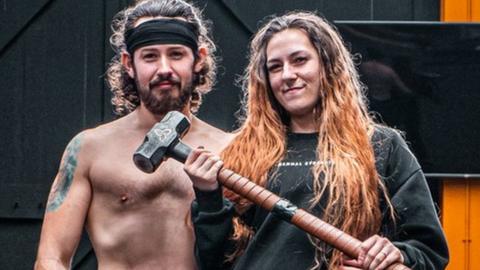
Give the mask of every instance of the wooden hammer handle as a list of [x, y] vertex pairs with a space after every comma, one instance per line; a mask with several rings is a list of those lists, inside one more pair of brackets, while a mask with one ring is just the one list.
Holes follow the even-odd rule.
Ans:
[[[360, 253], [360, 249], [361, 241], [325, 222], [313, 215], [302, 209], [298, 209], [297, 207], [264, 188], [254, 183], [248, 179], [239, 175], [228, 169], [222, 169], [219, 173], [218, 180], [222, 185], [259, 206], [271, 212], [278, 214], [281, 218], [294, 225], [313, 236], [336, 248], [350, 257], [357, 258]], [[387, 270], [406, 270], [410, 269], [402, 264], [398, 263], [388, 267]]]

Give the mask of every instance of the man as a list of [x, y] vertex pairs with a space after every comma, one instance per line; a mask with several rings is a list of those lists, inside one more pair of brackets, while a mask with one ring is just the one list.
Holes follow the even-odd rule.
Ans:
[[107, 72], [107, 77], [114, 96], [112, 100], [116, 112], [123, 117], [110, 123], [80, 133], [70, 142], [65, 151], [58, 174], [53, 183], [45, 215], [35, 269], [68, 269], [85, 225], [98, 260], [99, 269], [196, 269], [193, 253], [194, 237], [190, 220], [190, 205], [194, 195], [191, 182], [183, 170], [183, 165], [173, 160], [167, 160], [152, 174], [145, 174], [136, 168], [132, 160], [132, 155], [152, 126], [171, 110], [181, 111], [191, 119], [191, 126], [184, 138], [185, 142], [193, 147], [204, 146], [218, 153], [231, 139], [227, 134], [201, 121], [191, 114], [199, 107], [202, 94], [208, 91], [213, 81], [215, 64], [212, 54], [215, 48], [202, 21], [199, 10], [182, 0], [146, 0], [117, 14], [112, 24], [114, 32], [111, 42], [117, 54]]

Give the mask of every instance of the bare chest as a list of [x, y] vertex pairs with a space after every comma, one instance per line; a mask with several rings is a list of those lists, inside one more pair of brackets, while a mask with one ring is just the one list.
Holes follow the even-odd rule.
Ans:
[[158, 169], [152, 174], [148, 174], [141, 171], [134, 165], [132, 158], [135, 147], [120, 147], [117, 149], [110, 149], [106, 151], [104, 155], [96, 157], [92, 162], [92, 166], [89, 175], [92, 186], [94, 196], [99, 197], [112, 202], [116, 202], [122, 205], [131, 206], [152, 202], [167, 197], [171, 200], [190, 200], [193, 196], [192, 184], [183, 169], [183, 165], [174, 160], [170, 159], [162, 163]]

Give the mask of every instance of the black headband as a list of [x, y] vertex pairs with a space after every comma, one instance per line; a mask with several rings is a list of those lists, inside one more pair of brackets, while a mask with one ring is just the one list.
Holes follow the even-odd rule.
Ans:
[[155, 19], [142, 23], [136, 27], [125, 32], [125, 40], [128, 52], [132, 55], [135, 50], [141, 47], [156, 44], [179, 44], [184, 45], [192, 49], [195, 54], [198, 48], [197, 37], [195, 33], [194, 26], [190, 23], [182, 20], [174, 19]]

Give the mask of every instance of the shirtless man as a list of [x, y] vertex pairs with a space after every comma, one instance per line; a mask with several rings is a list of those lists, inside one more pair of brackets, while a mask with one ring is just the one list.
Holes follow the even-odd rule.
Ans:
[[181, 164], [173, 160], [167, 160], [152, 174], [145, 174], [136, 168], [132, 160], [132, 155], [152, 126], [171, 110], [181, 111], [191, 119], [191, 126], [183, 140], [192, 147], [202, 146], [217, 153], [231, 140], [229, 135], [203, 122], [191, 114], [199, 107], [201, 95], [210, 89], [213, 78], [215, 66], [212, 55], [215, 48], [202, 21], [198, 10], [182, 0], [147, 0], [121, 12], [114, 18], [111, 42], [117, 53], [108, 70], [107, 77], [114, 95], [112, 101], [118, 114], [127, 114], [116, 121], [79, 133], [68, 145], [63, 156], [58, 174], [54, 181], [49, 197], [42, 230], [35, 269], [68, 269], [85, 225], [98, 260], [99, 269], [195, 269], [194, 251], [194, 238], [190, 217], [190, 206], [194, 196], [192, 185]]

